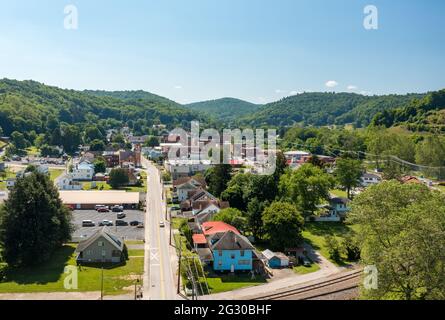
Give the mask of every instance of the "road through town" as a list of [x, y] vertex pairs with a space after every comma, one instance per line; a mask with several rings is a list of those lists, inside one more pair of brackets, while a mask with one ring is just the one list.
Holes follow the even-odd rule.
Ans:
[[[165, 210], [165, 202], [162, 194], [162, 186], [158, 169], [151, 163], [144, 159], [143, 164], [147, 170], [148, 180], [147, 184], [148, 188], [147, 195], [146, 228], [145, 241], [146, 251], [144, 285], [145, 298], [152, 300], [169, 300], [176, 299], [176, 289], [171, 265], [169, 244], [168, 239], [168, 223], [164, 220]], [[165, 223], [165, 227], [160, 226], [161, 221]]]

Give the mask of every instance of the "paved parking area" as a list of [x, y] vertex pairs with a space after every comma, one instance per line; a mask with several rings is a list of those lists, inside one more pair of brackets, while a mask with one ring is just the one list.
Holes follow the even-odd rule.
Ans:
[[[72, 236], [73, 241], [78, 241], [89, 236], [102, 227], [98, 227], [98, 223], [104, 220], [108, 220], [113, 222], [114, 226], [109, 228], [116, 234], [122, 237], [126, 240], [144, 240], [144, 228], [139, 228], [132, 226], [115, 226], [115, 222], [117, 219], [117, 213], [110, 212], [108, 213], [100, 213], [93, 210], [73, 210], [73, 222], [75, 226], [75, 230]], [[143, 211], [135, 210], [125, 210], [126, 218], [118, 220], [123, 220], [129, 223], [132, 221], [139, 221], [145, 223], [145, 215]], [[92, 220], [96, 225], [96, 227], [82, 227], [82, 220]]]

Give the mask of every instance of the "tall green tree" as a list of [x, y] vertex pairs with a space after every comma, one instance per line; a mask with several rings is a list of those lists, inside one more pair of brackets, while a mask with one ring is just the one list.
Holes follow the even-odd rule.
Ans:
[[380, 184], [370, 187], [355, 198], [352, 204], [352, 209], [347, 218], [349, 222], [357, 225], [357, 238], [361, 251], [361, 264], [371, 266], [375, 266], [378, 272], [378, 288], [371, 289], [361, 288], [361, 297], [368, 299], [403, 299], [407, 300], [424, 299], [445, 299], [445, 196], [438, 192], [432, 192], [426, 186], [415, 184], [401, 184], [396, 181], [387, 181]]
[[239, 230], [244, 231], [248, 228], [248, 221], [244, 214], [239, 210], [235, 208], [226, 208], [228, 209], [224, 209], [219, 212], [213, 217], [213, 221], [221, 221], [233, 226]]
[[344, 187], [347, 191], [347, 196], [350, 200], [351, 196], [351, 189], [360, 186], [360, 178], [363, 172], [362, 161], [348, 158], [341, 158], [336, 161], [335, 175], [339, 184]]
[[270, 243], [273, 249], [277, 250], [281, 250], [294, 247], [302, 242], [302, 232], [304, 224], [304, 218], [293, 204], [284, 202], [274, 202], [265, 209], [262, 217], [264, 226], [265, 236]]
[[71, 233], [73, 229], [70, 212], [63, 204], [59, 197], [58, 192], [48, 175], [44, 175], [36, 172], [30, 172], [23, 178], [19, 179], [11, 191], [8, 199], [0, 210], [0, 245], [3, 249], [2, 256], [10, 267], [25, 267], [35, 265], [47, 261], [55, 250], [71, 239]]
[[226, 190], [228, 184], [232, 177], [232, 167], [228, 164], [219, 164], [207, 170], [205, 177], [208, 186], [209, 192], [218, 197], [220, 197], [222, 193]]
[[111, 170], [109, 177], [109, 183], [112, 187], [114, 189], [118, 189], [126, 185], [128, 185], [129, 181], [129, 177], [127, 171], [124, 169], [120, 168], [116, 168]]
[[334, 179], [328, 174], [321, 169], [310, 164], [305, 164], [296, 170], [289, 171], [281, 177], [280, 184], [280, 193], [283, 198], [294, 203], [305, 216], [313, 215], [316, 210], [318, 205], [329, 198], [330, 189], [334, 186]]

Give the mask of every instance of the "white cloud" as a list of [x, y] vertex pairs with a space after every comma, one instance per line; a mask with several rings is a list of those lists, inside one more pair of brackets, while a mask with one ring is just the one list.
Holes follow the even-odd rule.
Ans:
[[276, 88], [275, 93], [279, 94], [284, 92], [284, 91], [280, 89], [277, 89]]
[[330, 88], [334, 88], [334, 87], [338, 86], [339, 83], [337, 81], [333, 80], [330, 80], [325, 83], [326, 87]]
[[184, 88], [180, 85], [176, 85], [175, 87], [174, 85], [174, 89], [179, 89], [177, 90], [182, 89]]
[[303, 92], [298, 91], [294, 91], [296, 90], [289, 92], [289, 96], [290, 94], [291, 96], [300, 94]]
[[358, 89], [358, 87], [354, 85], [351, 85], [347, 86], [347, 88], [349, 91], [353, 91]]

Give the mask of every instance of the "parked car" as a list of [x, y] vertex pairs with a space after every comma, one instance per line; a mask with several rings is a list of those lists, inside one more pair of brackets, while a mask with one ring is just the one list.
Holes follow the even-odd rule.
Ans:
[[117, 216], [118, 219], [122, 219], [126, 217], [126, 214], [122, 212], [120, 213], [118, 213]]
[[103, 213], [107, 213], [111, 211], [106, 207], [102, 207], [98, 209], [97, 208], [97, 212]]
[[98, 224], [100, 225], [98, 226], [113, 226], [113, 222], [108, 220], [104, 220]]
[[95, 223], [93, 221], [89, 220], [83, 220], [82, 223], [82, 227], [95, 227]]
[[176, 211], [180, 210], [180, 206], [172, 206], [171, 209], [172, 211]]
[[144, 225], [141, 221], [137, 226], [137, 228], [144, 228]]
[[96, 205], [95, 208], [96, 211], [98, 211], [98, 209], [103, 208], [107, 208], [107, 206], [103, 205]]
[[138, 221], [131, 221], [130, 224], [130, 226], [137, 226], [142, 223]]
[[165, 227], [165, 224], [162, 220], [159, 225], [162, 229], [163, 228]]
[[301, 264], [306, 267], [310, 267], [312, 264], [312, 262], [307, 257], [303, 256], [302, 258], [301, 256], [299, 260], [300, 264]]
[[111, 208], [113, 212], [123, 212], [124, 210], [123, 206], [119, 206], [118, 205], [114, 206]]
[[128, 222], [121, 220], [116, 220], [116, 226], [128, 226]]

